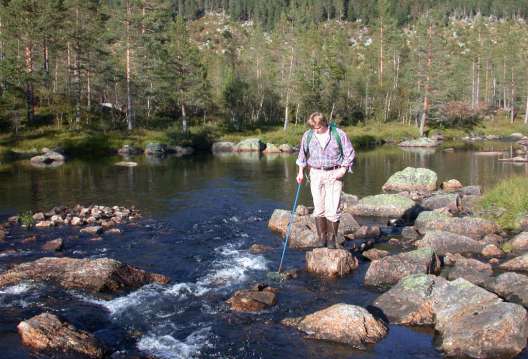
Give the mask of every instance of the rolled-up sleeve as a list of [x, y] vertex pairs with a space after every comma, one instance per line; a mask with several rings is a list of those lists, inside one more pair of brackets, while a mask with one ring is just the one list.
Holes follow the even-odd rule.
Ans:
[[307, 139], [307, 132], [305, 132], [302, 137], [299, 149], [299, 152], [297, 160], [296, 159], [296, 164], [301, 167], [306, 167], [307, 163], [307, 160], [305, 150], [304, 152], [305, 147], [305, 143]]
[[341, 139], [343, 150], [343, 159], [341, 163], [341, 167], [346, 167], [350, 169], [352, 167], [355, 156], [355, 151], [351, 142], [345, 132], [341, 130], [339, 133]]

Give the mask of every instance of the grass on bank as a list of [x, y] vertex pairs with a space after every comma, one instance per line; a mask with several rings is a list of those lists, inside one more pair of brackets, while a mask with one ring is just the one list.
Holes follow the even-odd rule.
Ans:
[[505, 229], [509, 230], [518, 228], [522, 218], [528, 215], [528, 177], [520, 176], [504, 179], [493, 188], [485, 193], [477, 205], [486, 218], [487, 217], [496, 221]]

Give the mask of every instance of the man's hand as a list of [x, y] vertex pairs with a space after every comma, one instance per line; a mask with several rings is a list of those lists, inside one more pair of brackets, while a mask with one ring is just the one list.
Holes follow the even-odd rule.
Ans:
[[345, 175], [347, 171], [347, 167], [342, 167], [338, 169], [337, 169], [335, 173], [335, 179], [338, 180], [342, 180]]
[[303, 182], [304, 178], [304, 174], [302, 170], [300, 170], [297, 175], [296, 178], [297, 183], [300, 184]]

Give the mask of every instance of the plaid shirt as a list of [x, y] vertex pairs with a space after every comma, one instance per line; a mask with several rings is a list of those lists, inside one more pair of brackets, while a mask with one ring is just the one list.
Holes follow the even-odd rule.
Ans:
[[308, 158], [306, 158], [306, 143], [309, 130], [305, 132], [302, 138], [298, 157], [296, 163], [299, 166], [305, 167], [307, 166], [320, 168], [323, 167], [332, 167], [337, 166], [346, 167], [350, 169], [352, 166], [355, 153], [353, 146], [345, 132], [337, 128], [337, 132], [340, 137], [343, 151], [343, 156], [341, 157], [339, 146], [334, 136], [330, 133], [330, 139], [324, 148], [323, 148], [314, 134], [309, 143]]

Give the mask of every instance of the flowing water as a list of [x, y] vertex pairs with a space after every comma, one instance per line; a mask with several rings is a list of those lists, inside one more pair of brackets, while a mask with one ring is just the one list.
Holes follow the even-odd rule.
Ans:
[[[442, 357], [434, 347], [432, 330], [391, 325], [388, 336], [364, 352], [343, 345], [306, 339], [296, 331], [279, 324], [282, 318], [304, 315], [340, 302], [367, 306], [380, 294], [363, 287], [362, 283], [368, 264], [362, 261], [360, 268], [350, 276], [337, 280], [321, 280], [305, 273], [280, 285], [279, 304], [268, 311], [258, 314], [238, 314], [230, 312], [225, 302], [234, 291], [265, 280], [267, 271], [276, 270], [281, 250], [281, 239], [267, 229], [267, 222], [274, 208], [290, 208], [295, 188], [295, 155], [230, 154], [221, 156], [201, 155], [188, 158], [168, 158], [154, 161], [140, 156], [138, 168], [114, 167], [115, 157], [92, 161], [72, 161], [56, 169], [33, 169], [24, 161], [0, 169], [0, 220], [27, 210], [48, 209], [58, 205], [94, 204], [135, 206], [142, 211], [143, 219], [135, 226], [124, 226], [121, 236], [106, 236], [100, 241], [92, 241], [70, 228], [31, 231], [38, 235], [37, 242], [21, 244], [20, 240], [29, 235], [23, 228], [14, 230], [9, 241], [16, 242], [20, 252], [0, 257], [0, 272], [12, 264], [32, 260], [47, 255], [39, 250], [43, 242], [61, 236], [65, 241], [64, 256], [97, 258], [110, 257], [171, 278], [169, 286], [148, 285], [130, 293], [112, 297], [99, 297], [44, 284], [25, 283], [0, 289], [0, 356], [5, 359], [38, 357], [70, 358], [64, 353], [35, 354], [21, 345], [15, 326], [22, 320], [45, 311], [54, 312], [80, 328], [92, 332], [123, 358], [142, 352], [161, 358], [420, 358]], [[457, 178], [466, 185], [478, 184], [487, 188], [502, 178], [517, 174], [528, 174], [528, 166], [496, 162], [496, 157], [479, 155], [472, 149], [462, 149], [451, 152], [429, 150], [412, 151], [387, 146], [359, 153], [358, 164], [353, 174], [346, 177], [344, 191], [362, 196], [379, 193], [382, 185], [391, 174], [407, 166], [427, 167], [437, 171], [440, 180]], [[303, 268], [304, 253], [290, 250], [286, 259], [286, 268]], [[273, 246], [273, 250], [262, 255], [252, 255], [247, 251], [252, 242]], [[510, 149], [509, 144], [486, 144], [486, 150]], [[300, 202], [310, 206], [309, 190], [304, 186]], [[0, 251], [10, 245], [0, 243]]]

